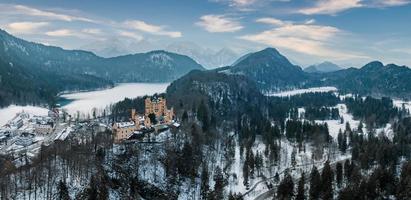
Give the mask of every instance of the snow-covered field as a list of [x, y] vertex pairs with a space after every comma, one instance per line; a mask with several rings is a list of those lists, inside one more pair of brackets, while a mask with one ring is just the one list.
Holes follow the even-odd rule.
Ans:
[[290, 96], [307, 93], [319, 93], [332, 92], [336, 92], [338, 89], [335, 87], [330, 87], [326, 86], [328, 87], [316, 87], [304, 89], [299, 89], [287, 91], [284, 91], [276, 93], [271, 93], [265, 94], [268, 96], [285, 97]]
[[[347, 106], [344, 104], [339, 104], [335, 107], [339, 109], [339, 113], [342, 118], [345, 120], [341, 124], [341, 120], [315, 120], [316, 123], [327, 123], [329, 129], [329, 133], [333, 138], [335, 141], [337, 138], [340, 128], [344, 133], [346, 126], [347, 121], [350, 125], [350, 128], [354, 130], [355, 129], [359, 126], [360, 122], [359, 120], [355, 120], [352, 115], [348, 113]], [[365, 127], [365, 124], [363, 124], [363, 133], [366, 133], [367, 131]]]
[[140, 96], [148, 95], [152, 95], [155, 93], [161, 93], [165, 91], [169, 83], [129, 83], [125, 84], [120, 84], [112, 88], [103, 90], [87, 92], [82, 92], [60, 95], [62, 97], [73, 101], [68, 104], [63, 106], [63, 109], [66, 109], [68, 113], [74, 115], [78, 110], [82, 113], [91, 113], [92, 108], [104, 108], [109, 105], [116, 102], [123, 100], [125, 98], [134, 98]]
[[10, 106], [0, 109], [0, 127], [4, 125], [15, 116], [16, 116], [16, 114], [21, 112], [23, 111], [28, 113], [32, 115], [47, 116], [48, 112], [48, 109], [40, 107], [32, 106], [22, 106], [10, 105]]
[[411, 112], [411, 101], [397, 100], [393, 100], [394, 107], [395, 106], [399, 108], [403, 108], [403, 107], [409, 111]]

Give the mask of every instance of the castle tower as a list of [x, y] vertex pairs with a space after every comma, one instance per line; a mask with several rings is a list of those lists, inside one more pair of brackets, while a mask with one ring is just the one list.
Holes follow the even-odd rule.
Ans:
[[131, 109], [131, 117], [132, 121], [136, 122], [136, 114], [137, 116], [136, 111], [133, 107], [133, 109]]

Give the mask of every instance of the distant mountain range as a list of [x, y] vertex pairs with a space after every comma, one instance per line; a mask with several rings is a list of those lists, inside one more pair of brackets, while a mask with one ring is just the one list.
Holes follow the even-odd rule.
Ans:
[[95, 41], [91, 43], [80, 46], [79, 49], [90, 51], [94, 53], [99, 56], [107, 58], [120, 56], [138, 53], [148, 52], [154, 49], [160, 49], [156, 45], [146, 40], [137, 41], [132, 39], [123, 39], [125, 38], [120, 39], [115, 37], [106, 39]]
[[[187, 42], [183, 41], [181, 42], [176, 42], [166, 45], [167, 46], [162, 48], [166, 51], [189, 56], [194, 60], [206, 68], [210, 69], [230, 65], [240, 56], [229, 48], [223, 48], [219, 50], [215, 50], [203, 47], [193, 42]], [[152, 51], [156, 49], [161, 49], [163, 45], [158, 45], [157, 43], [148, 41], [143, 39], [143, 40], [138, 41], [127, 39], [110, 38], [110, 39], [95, 42], [81, 46], [80, 49], [87, 50], [93, 52], [99, 56], [106, 57], [106, 58], [138, 53]]]
[[[258, 52], [248, 54], [242, 57], [232, 65], [214, 70], [216, 72], [226, 74], [227, 81], [232, 76], [244, 76], [251, 80], [256, 84], [260, 91], [283, 90], [294, 88], [298, 88], [324, 86], [336, 86], [340, 91], [366, 95], [383, 96], [402, 97], [411, 98], [411, 69], [407, 67], [390, 64], [385, 66], [380, 62], [372, 62], [359, 69], [355, 68], [343, 69], [338, 68], [329, 64], [321, 65], [316, 73], [303, 71], [300, 67], [292, 64], [286, 57], [282, 55], [274, 48], [268, 48]], [[198, 72], [203, 74], [201, 75], [197, 74], [189, 80], [196, 82], [195, 77], [201, 77], [204, 79], [212, 80], [212, 73]]]
[[322, 63], [316, 65], [312, 65], [304, 69], [305, 72], [312, 73], [325, 73], [332, 72], [344, 69], [335, 64], [327, 61]]
[[176, 42], [169, 45], [165, 48], [168, 51], [186, 55], [192, 58], [202, 65], [206, 68], [211, 69], [225, 66], [230, 65], [240, 56], [229, 48], [223, 48], [217, 51], [210, 49], [201, 47], [201, 46], [191, 42]]
[[325, 74], [320, 77], [321, 85], [332, 85], [344, 91], [362, 94], [371, 94], [377, 96], [385, 96], [402, 97], [411, 98], [411, 69], [405, 66], [400, 66], [393, 64], [383, 65], [380, 61], [375, 61], [367, 64], [360, 69], [352, 68], [347, 69]]
[[[53, 103], [58, 92], [69, 90], [81, 90], [107, 87], [119, 82], [170, 82], [178, 79], [192, 70], [198, 70], [190, 80], [197, 84], [194, 80], [200, 77], [208, 79], [207, 84], [216, 79], [210, 76], [217, 74], [219, 80], [236, 76], [234, 80], [230, 81], [230, 87], [236, 88], [231, 83], [238, 81], [243, 77], [249, 80], [236, 84], [252, 83], [261, 91], [267, 91], [316, 86], [335, 86], [344, 91], [363, 94], [386, 95], [401, 97], [411, 97], [411, 68], [391, 64], [386, 66], [379, 62], [372, 62], [359, 69], [354, 68], [342, 69], [331, 63], [324, 63], [310, 67], [304, 70], [300, 67], [293, 64], [284, 56], [274, 48], [269, 48], [256, 52], [247, 54], [232, 62], [234, 64], [209, 71], [201, 72], [204, 68], [190, 57], [162, 50], [140, 53], [108, 58], [101, 57], [87, 51], [77, 50], [65, 50], [61, 48], [34, 43], [20, 39], [0, 30], [0, 107], [8, 105], [12, 103], [25, 104]], [[205, 49], [191, 45], [170, 45], [169, 50], [180, 51], [187, 51], [191, 55], [201, 56]], [[234, 54], [230, 49], [223, 49], [213, 55], [215, 63], [227, 63]], [[218, 90], [217, 84], [212, 87]], [[190, 46], [195, 48], [184, 48]], [[212, 64], [216, 66], [220, 64]]]
[[15, 37], [0, 29], [0, 86], [2, 89], [0, 92], [0, 106], [4, 106], [12, 103], [22, 103], [51, 102], [52, 97], [58, 92], [68, 90], [81, 90], [111, 86], [114, 82], [169, 82], [174, 80], [194, 69], [204, 70], [204, 68], [192, 59], [186, 56], [164, 51], [155, 51], [144, 53], [108, 58], [100, 57], [90, 52], [79, 50], [65, 50], [59, 47], [47, 46], [23, 40]]

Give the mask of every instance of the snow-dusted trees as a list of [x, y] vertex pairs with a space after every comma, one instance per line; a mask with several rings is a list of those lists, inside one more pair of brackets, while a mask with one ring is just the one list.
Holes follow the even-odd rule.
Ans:
[[342, 162], [338, 162], [336, 165], [336, 181], [338, 186], [341, 187], [342, 182], [343, 178], [343, 167], [341, 163]]
[[301, 175], [301, 177], [298, 183], [297, 190], [297, 194], [295, 200], [304, 200], [306, 199], [305, 192], [305, 174], [304, 171]]
[[202, 168], [201, 177], [201, 195], [203, 200], [209, 199], [208, 198], [210, 192], [209, 183], [209, 173], [208, 169], [207, 164], [203, 164]]
[[310, 177], [310, 182], [309, 199], [312, 200], [316, 200], [320, 198], [321, 190], [321, 178], [320, 174], [315, 166], [314, 166], [311, 172]]
[[69, 194], [68, 189], [65, 182], [61, 180], [60, 180], [57, 187], [58, 192], [57, 194], [57, 198], [55, 199], [60, 200], [70, 200], [70, 198]]
[[277, 190], [277, 196], [273, 199], [286, 200], [291, 199], [294, 195], [294, 185], [293, 180], [290, 174], [288, 173], [287, 172], [284, 176], [283, 180], [280, 183]]
[[214, 186], [214, 190], [212, 194], [212, 199], [218, 200], [220, 199], [224, 199], [224, 189], [225, 181], [223, 173], [220, 167], [217, 166], [215, 170], [213, 179], [215, 183]]
[[333, 171], [331, 168], [329, 161], [326, 161], [326, 162], [322, 171], [321, 178], [321, 182], [322, 190], [321, 188], [322, 195], [321, 195], [323, 200], [332, 200], [333, 198], [333, 190], [332, 185], [334, 174], [333, 176]]
[[400, 177], [399, 180], [398, 189], [397, 187], [396, 195], [397, 199], [411, 199], [411, 163], [409, 162], [407, 162], [403, 164]]

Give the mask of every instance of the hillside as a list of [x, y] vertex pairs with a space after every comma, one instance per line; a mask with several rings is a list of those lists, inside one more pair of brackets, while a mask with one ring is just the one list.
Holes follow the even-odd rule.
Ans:
[[341, 90], [355, 93], [376, 95], [377, 96], [385, 96], [404, 97], [411, 98], [411, 69], [407, 67], [390, 64], [384, 66], [381, 62], [375, 61], [369, 63], [361, 68], [360, 69], [352, 68], [330, 73], [323, 76], [321, 80], [323, 85], [333, 85], [337, 87]]
[[52, 103], [56, 94], [60, 91], [94, 89], [104, 87], [112, 86], [114, 82], [169, 82], [174, 80], [194, 69], [203, 69], [203, 67], [187, 56], [161, 51], [122, 56], [111, 58], [102, 58], [90, 52], [78, 50], [65, 50], [58, 47], [48, 46], [23, 40], [15, 37], [0, 29], [0, 85], [1, 89], [0, 96], [0, 106], [6, 106], [13, 103], [20, 104], [27, 104]]
[[300, 67], [292, 64], [287, 58], [279, 53], [276, 49], [272, 48], [268, 48], [261, 51], [249, 54], [246, 56], [244, 56], [238, 61], [230, 68], [230, 72], [237, 74], [242, 74], [246, 76], [255, 81], [261, 89], [274, 89], [292, 87], [300, 86], [303, 81], [307, 79], [306, 75]]
[[175, 81], [167, 88], [167, 95], [168, 103], [179, 110], [189, 110], [192, 108], [197, 106], [203, 102], [210, 106], [212, 113], [219, 117], [231, 117], [235, 116], [239, 113], [243, 113], [247, 109], [253, 108], [256, 112], [260, 111], [263, 112], [266, 107], [261, 103], [265, 100], [254, 82], [241, 75], [230, 75], [221, 73], [216, 70], [203, 71], [195, 70]]

